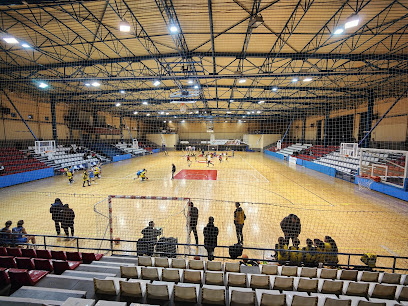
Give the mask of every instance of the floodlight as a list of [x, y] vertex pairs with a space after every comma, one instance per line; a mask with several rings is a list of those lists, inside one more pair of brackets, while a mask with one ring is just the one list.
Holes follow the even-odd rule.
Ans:
[[254, 112], [256, 111], [252, 111], [252, 114], [256, 113]]
[[249, 115], [252, 113], [249, 111], [246, 113]]
[[170, 32], [175, 33], [179, 32], [178, 31], [178, 30], [177, 26], [173, 25], [171, 25], [169, 29], [170, 29]]
[[188, 82], [188, 84], [193, 84], [195, 82], [191, 79], [189, 79]]
[[163, 121], [165, 123], [168, 121]]
[[266, 101], [262, 100], [258, 102], [258, 104], [262, 104]]
[[91, 85], [95, 87], [99, 87], [101, 84], [100, 83], [95, 81], [96, 82], [91, 83]]
[[240, 80], [239, 78], [239, 83], [245, 83], [246, 81], [246, 79], [245, 78], [241, 78]]
[[275, 92], [279, 89], [277, 87], [273, 87], [272, 90], [273, 91]]
[[24, 42], [21, 46], [24, 48], [31, 48], [31, 46], [29, 44], [25, 43]]
[[88, 87], [91, 86], [91, 85], [92, 84], [88, 83], [83, 84]]
[[44, 89], [48, 87], [48, 84], [47, 84], [43, 82], [41, 82], [41, 84], [40, 82], [38, 86], [43, 89]]
[[344, 28], [337, 28], [334, 32], [333, 34], [338, 35], [342, 34], [344, 32]]
[[196, 85], [195, 84], [194, 89], [198, 89], [199, 87], [200, 86]]
[[292, 80], [293, 84], [294, 83], [298, 82], [299, 79], [296, 77], [295, 76]]
[[228, 114], [229, 114], [233, 113], [230, 111], [225, 112]]
[[166, 115], [169, 115], [168, 111], [167, 113], [166, 111]]
[[137, 115], [139, 113], [136, 111], [132, 113], [135, 115]]
[[148, 102], [147, 101], [143, 101], [142, 104], [144, 105], [148, 105]]
[[115, 104], [116, 106], [117, 107], [121, 106], [121, 103], [117, 103]]
[[125, 94], [125, 91], [123, 90], [120, 91], [121, 94]]
[[348, 18], [347, 18], [344, 28], [345, 26], [345, 29], [351, 28], [356, 26], [358, 25], [360, 20], [359, 15], [355, 14], [356, 15], [353, 15]]
[[164, 114], [163, 110], [161, 113], [160, 111], [160, 115], [164, 115]]
[[230, 104], [231, 103], [235, 101], [232, 99], [229, 100]]
[[150, 113], [147, 113], [146, 116], [150, 116]]
[[159, 80], [155, 80], [153, 83], [154, 86], [159, 86], [161, 82]]
[[312, 81], [312, 78], [308, 77], [307, 77], [303, 79], [303, 82], [308, 82]]
[[186, 121], [184, 120], [180, 121], [183, 123]]
[[131, 28], [130, 24], [129, 23], [125, 21], [121, 21], [119, 24], [119, 28], [121, 32], [130, 32]]
[[18, 42], [18, 40], [16, 38], [12, 37], [4, 37], [3, 39], [6, 43], [13, 44], [17, 44]]
[[262, 111], [257, 111], [257, 114], [260, 114], [261, 112]]
[[170, 123], [172, 123], [171, 119], [169, 122]]

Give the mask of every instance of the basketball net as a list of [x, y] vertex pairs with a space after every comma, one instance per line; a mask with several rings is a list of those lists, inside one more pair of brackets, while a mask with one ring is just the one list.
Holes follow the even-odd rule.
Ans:
[[180, 111], [181, 113], [185, 113], [187, 109], [187, 106], [183, 103], [181, 103], [180, 107]]
[[371, 186], [374, 181], [371, 177], [365, 177], [357, 176], [357, 181], [359, 188], [360, 191], [367, 190], [371, 190]]

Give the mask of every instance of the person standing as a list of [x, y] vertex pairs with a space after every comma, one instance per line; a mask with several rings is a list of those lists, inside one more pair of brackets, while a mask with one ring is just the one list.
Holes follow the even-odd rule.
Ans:
[[147, 250], [146, 254], [149, 256], [152, 256], [154, 252], [154, 246], [156, 245], [157, 241], [157, 237], [161, 235], [162, 233], [161, 229], [157, 229], [156, 230], [154, 221], [150, 221], [148, 225], [148, 227], [144, 228], [141, 232], [143, 236], [143, 240], [147, 243]]
[[85, 187], [85, 183], [87, 182], [88, 186], [92, 186], [91, 185], [89, 177], [89, 174], [87, 169], [86, 168], [83, 172], [83, 187]]
[[53, 220], [55, 224], [55, 228], [58, 236], [59, 234], [60, 236], [61, 229], [60, 222], [61, 224], [62, 218], [62, 213], [63, 205], [62, 201], [58, 198], [57, 197], [52, 205], [51, 203], [50, 212], [52, 216], [52, 220]]
[[234, 223], [236, 228], [236, 232], [238, 241], [238, 244], [243, 244], [243, 228], [246, 217], [246, 216], [243, 210], [240, 206], [240, 204], [241, 203], [237, 202], [234, 204], [236, 205], [236, 209], [234, 212]]
[[172, 166], [172, 179], [174, 179], [174, 175], [176, 171], [176, 167], [173, 163]]
[[69, 237], [69, 229], [71, 229], [71, 236], [74, 236], [74, 224], [75, 214], [73, 210], [69, 207], [69, 204], [65, 204], [63, 207], [62, 214], [63, 218], [61, 223], [62, 227], [63, 228], [67, 238]]
[[214, 227], [214, 218], [210, 215], [209, 220], [207, 226], [205, 227], [203, 231], [204, 239], [204, 246], [208, 253], [208, 260], [211, 261], [214, 259], [214, 250], [216, 246], [217, 248], [217, 239], [219, 232], [218, 227]]
[[198, 241], [197, 226], [199, 214], [198, 208], [194, 206], [193, 202], [190, 202], [190, 207], [191, 205], [190, 212], [190, 229], [189, 234], [193, 231], [195, 239], [196, 244], [198, 245], [199, 243]]
[[301, 225], [299, 217], [293, 214], [290, 214], [281, 221], [280, 225], [282, 230], [284, 234], [285, 240], [286, 245], [289, 245], [289, 240], [292, 239], [293, 244], [294, 238], [298, 238], [301, 231]]

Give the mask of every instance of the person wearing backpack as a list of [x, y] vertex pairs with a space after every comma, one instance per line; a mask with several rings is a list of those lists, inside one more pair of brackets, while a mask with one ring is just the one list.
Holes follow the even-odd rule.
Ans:
[[236, 228], [236, 232], [238, 241], [238, 244], [243, 244], [243, 228], [246, 217], [246, 216], [243, 210], [240, 206], [240, 204], [241, 203], [237, 202], [234, 204], [236, 205], [236, 209], [234, 212], [234, 223]]

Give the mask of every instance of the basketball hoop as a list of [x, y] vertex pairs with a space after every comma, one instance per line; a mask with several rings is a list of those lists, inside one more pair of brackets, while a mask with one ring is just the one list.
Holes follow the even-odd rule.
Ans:
[[360, 191], [367, 190], [371, 190], [371, 186], [374, 181], [371, 177], [367, 177], [357, 176], [357, 182]]
[[185, 113], [187, 109], [187, 106], [183, 103], [181, 103], [180, 107], [180, 111], [181, 113]]

